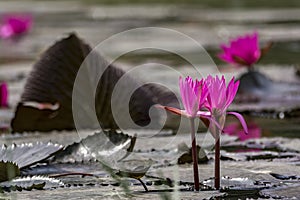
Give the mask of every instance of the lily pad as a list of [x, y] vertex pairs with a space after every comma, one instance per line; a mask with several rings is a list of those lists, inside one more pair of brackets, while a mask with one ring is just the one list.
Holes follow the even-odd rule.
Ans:
[[10, 161], [16, 163], [20, 168], [21, 169], [27, 167], [36, 163], [41, 162], [47, 159], [52, 156], [63, 148], [63, 146], [58, 144], [54, 144], [50, 142], [46, 143], [37, 142], [35, 143], [28, 143], [18, 144], [20, 145], [13, 144], [9, 146], [3, 145], [0, 150], [0, 160], [6, 161]]
[[107, 176], [107, 172], [104, 169], [102, 164], [97, 162], [91, 162], [87, 163], [51, 163], [46, 165], [42, 164], [37, 164], [33, 166], [31, 166], [25, 169], [22, 169], [21, 173], [25, 176], [44, 175], [55, 176], [76, 175], [80, 175], [84, 176], [84, 174], [88, 174], [92, 175], [96, 177], [102, 177]]
[[123, 177], [127, 177], [131, 178], [138, 179], [142, 178], [147, 172], [151, 166], [152, 165], [152, 161], [150, 160], [134, 160], [130, 159], [132, 160], [125, 160], [118, 163], [116, 167], [119, 169], [117, 174]]
[[93, 135], [91, 135], [85, 138], [78, 143], [75, 143], [67, 147], [61, 152], [55, 155], [54, 162], [67, 163], [81, 162], [96, 161], [106, 162], [110, 163], [117, 162], [127, 157], [133, 149], [136, 141], [136, 137], [130, 136], [126, 134], [118, 132], [112, 130], [110, 131], [105, 131], [97, 132]]
[[261, 191], [261, 196], [262, 196], [269, 199], [298, 199], [300, 198], [300, 194], [299, 192], [300, 188], [300, 184], [299, 183], [297, 184], [288, 186], [288, 185], [282, 187], [266, 189]]
[[31, 177], [24, 177], [16, 178], [12, 180], [0, 183], [0, 189], [5, 190], [3, 191], [20, 190], [29, 190], [36, 189], [40, 190], [41, 189], [46, 189], [55, 188], [65, 185], [61, 181], [57, 179], [51, 178], [44, 176], [35, 176]]
[[300, 176], [296, 175], [284, 175], [275, 173], [271, 173], [269, 174], [276, 178], [280, 180], [300, 180]]
[[[222, 177], [221, 179], [221, 183], [222, 187], [220, 191], [225, 193], [224, 197], [231, 198], [258, 198], [259, 196], [259, 192], [264, 189], [269, 188], [270, 186], [262, 182], [255, 181], [248, 178], [238, 178]], [[213, 187], [214, 183], [214, 178], [203, 181], [203, 184]]]
[[299, 154], [298, 153], [288, 152], [281, 152], [263, 151], [252, 151], [250, 152], [246, 152], [232, 153], [222, 152], [221, 155], [221, 159], [224, 160], [244, 161], [261, 160], [266, 160], [281, 159], [294, 158], [298, 158], [299, 156]]

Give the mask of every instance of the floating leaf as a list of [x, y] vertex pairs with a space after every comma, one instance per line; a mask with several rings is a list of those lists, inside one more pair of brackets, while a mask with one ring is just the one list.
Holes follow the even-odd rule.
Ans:
[[[124, 71], [114, 65], [110, 65], [105, 68], [108, 63], [101, 55], [93, 51], [90, 55], [91, 47], [85, 43], [74, 34], [70, 34], [67, 38], [62, 39], [49, 48], [41, 57], [39, 61], [35, 64], [31, 73], [27, 80], [24, 91], [21, 97], [21, 101], [18, 105], [13, 119], [11, 123], [13, 132], [36, 131], [45, 131], [71, 129], [75, 129], [73, 117], [72, 103], [78, 106], [81, 111], [79, 116], [85, 124], [81, 124], [82, 128], [91, 128], [98, 127], [98, 123], [90, 119], [90, 111], [96, 109], [97, 118], [102, 128], [118, 128], [118, 124], [115, 122], [111, 107], [111, 98], [115, 85], [125, 73]], [[149, 110], [152, 106], [158, 103], [166, 105], [174, 105], [179, 106], [176, 96], [170, 91], [163, 87], [156, 84], [140, 84], [136, 77], [129, 77], [126, 81], [126, 85], [119, 86], [124, 88], [118, 95], [117, 103], [115, 102], [114, 107], [120, 116], [124, 108], [124, 101], [128, 96], [128, 86], [137, 86], [137, 88], [130, 97], [129, 108], [130, 116], [135, 123], [141, 126], [146, 125], [150, 123]], [[86, 89], [81, 89], [78, 93], [78, 97], [72, 101], [73, 88], [76, 76], [81, 66], [87, 57], [89, 67], [81, 84]], [[58, 110], [42, 109], [28, 106], [23, 102], [43, 102], [43, 104], [48, 104], [55, 105], [57, 102], [60, 106]], [[80, 98], [84, 99], [87, 96], [94, 96], [92, 85], [98, 86], [95, 97], [95, 105], [91, 105], [83, 104]], [[152, 118], [159, 122], [159, 114], [156, 118]], [[128, 113], [124, 113], [127, 114], [124, 120], [128, 119]], [[101, 77], [98, 83], [98, 77]]]
[[151, 166], [153, 161], [151, 160], [141, 160], [143, 159], [136, 160], [133, 159], [129, 160], [124, 160], [120, 162], [118, 162], [116, 166], [113, 167], [118, 170], [119, 171], [115, 174], [121, 177], [126, 177], [133, 178], [137, 180], [141, 183], [145, 190], [146, 191], [148, 191], [148, 189], [145, 184], [141, 179], [147, 172]]
[[[270, 187], [265, 184], [265, 183], [252, 180], [248, 178], [238, 178], [222, 177], [221, 179], [221, 183], [222, 189], [221, 187], [221, 192], [225, 192], [229, 195], [232, 196], [232, 195], [236, 196], [240, 195], [242, 196], [246, 196], [257, 195], [260, 190]], [[204, 184], [213, 187], [214, 182], [214, 178], [210, 178], [212, 179], [205, 180], [203, 183]]]
[[32, 177], [26, 177], [16, 178], [10, 181], [8, 181], [0, 183], [0, 189], [5, 190], [3, 191], [20, 190], [29, 190], [36, 189], [40, 190], [41, 189], [46, 189], [55, 188], [65, 185], [61, 181], [57, 179], [51, 178], [44, 176], [34, 176]]
[[277, 179], [282, 180], [300, 180], [300, 176], [296, 175], [285, 175], [274, 173], [270, 173], [270, 175], [271, 175]]
[[43, 161], [50, 157], [54, 154], [59, 151], [63, 148], [63, 146], [58, 144], [54, 144], [50, 142], [48, 143], [44, 143], [39, 142], [35, 143], [24, 143], [19, 145], [13, 144], [9, 146], [3, 145], [0, 150], [0, 160], [6, 161], [10, 161], [15, 163], [21, 168], [19, 169], [35, 164], [35, 163]]
[[118, 169], [117, 175], [124, 177], [134, 178], [135, 179], [139, 179], [143, 177], [147, 172], [151, 166], [153, 161], [149, 160], [139, 160], [129, 159], [131, 160], [126, 160], [119, 162], [115, 168]]
[[221, 155], [221, 159], [224, 160], [244, 161], [257, 160], [266, 160], [281, 159], [292, 158], [296, 158], [300, 155], [298, 153], [290, 152], [281, 152], [263, 151], [249, 151], [251, 152], [246, 152], [232, 153], [222, 152]]
[[151, 166], [152, 162], [151, 160], [136, 159], [132, 159], [124, 160], [130, 154], [133, 149], [135, 144], [136, 138], [122, 133], [118, 133], [115, 131], [104, 131], [95, 133], [95, 134], [84, 139], [79, 143], [75, 143], [69, 146], [63, 151], [57, 154], [55, 158], [55, 162], [73, 162], [100, 161], [103, 169], [110, 173], [116, 180], [120, 181], [123, 187], [127, 188], [125, 183], [114, 175], [115, 173], [119, 176], [133, 178], [139, 180], [147, 192], [147, 188], [140, 178], [143, 177]]
[[51, 163], [46, 165], [42, 164], [38, 164], [27, 168], [26, 169], [22, 169], [22, 175], [26, 176], [41, 175], [48, 175], [52, 177], [66, 176], [68, 174], [87, 176], [93, 175], [97, 177], [102, 177], [107, 176], [107, 174], [104, 170], [102, 164], [97, 162], [91, 162], [87, 163]]
[[100, 161], [112, 163], [113, 162], [117, 162], [123, 159], [128, 156], [134, 147], [136, 138], [123, 133], [119, 133], [111, 130], [112, 131], [104, 131], [98, 132], [93, 135], [87, 137], [80, 141], [79, 143], [75, 143], [67, 147], [61, 152], [55, 155], [55, 162], [71, 162], [94, 161]]
[[7, 181], [12, 179], [20, 175], [20, 170], [18, 166], [16, 164], [12, 162], [8, 162], [0, 161], [0, 182]]

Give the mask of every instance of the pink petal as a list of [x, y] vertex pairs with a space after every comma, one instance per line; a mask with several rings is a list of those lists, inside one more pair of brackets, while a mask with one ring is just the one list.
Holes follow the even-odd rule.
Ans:
[[234, 77], [233, 77], [227, 87], [226, 95], [227, 97], [226, 106], [225, 104], [226, 109], [227, 109], [234, 99], [236, 95], [238, 89], [239, 83], [239, 81], [234, 82]]
[[227, 112], [227, 114], [230, 114], [236, 116], [234, 117], [238, 117], [237, 118], [240, 122], [246, 134], [248, 134], [248, 128], [246, 123], [242, 115], [236, 112]]

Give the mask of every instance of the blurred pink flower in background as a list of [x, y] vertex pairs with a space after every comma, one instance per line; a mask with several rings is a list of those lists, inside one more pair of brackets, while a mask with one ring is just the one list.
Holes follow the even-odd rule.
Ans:
[[6, 83], [5, 82], [1, 82], [0, 85], [0, 107], [8, 107], [8, 87]]
[[31, 15], [27, 14], [7, 14], [2, 17], [2, 22], [0, 26], [0, 37], [4, 39], [10, 38], [14, 37], [19, 36], [27, 32], [31, 29], [33, 20]]
[[255, 123], [250, 121], [247, 125], [248, 125], [248, 134], [245, 134], [244, 130], [243, 129], [240, 125], [239, 123], [234, 123], [236, 122], [226, 125], [225, 128], [223, 130], [224, 133], [229, 135], [236, 136], [238, 137], [240, 141], [243, 141], [254, 138], [260, 138], [262, 133], [262, 129]]
[[252, 33], [254, 34], [247, 34], [243, 36], [240, 36], [231, 40], [229, 45], [227, 47], [224, 43], [220, 46], [223, 51], [223, 52], [218, 55], [219, 58], [226, 62], [230, 64], [233, 64], [237, 66], [246, 66], [250, 67], [257, 62], [260, 58], [262, 53], [259, 44], [259, 37], [257, 32]]

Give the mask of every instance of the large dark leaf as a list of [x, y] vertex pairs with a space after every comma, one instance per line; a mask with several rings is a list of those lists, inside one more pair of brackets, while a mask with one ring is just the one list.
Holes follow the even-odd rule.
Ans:
[[[49, 131], [55, 129], [59, 130], [75, 128], [73, 118], [72, 101], [72, 97], [74, 82], [79, 70], [85, 59], [91, 51], [90, 46], [85, 43], [74, 34], [70, 34], [67, 38], [60, 40], [48, 49], [34, 66], [32, 71], [26, 83], [25, 88], [11, 124], [12, 128], [14, 132], [34, 131]], [[90, 113], [95, 107], [98, 120], [102, 128], [117, 128], [119, 127], [114, 118], [111, 108], [111, 98], [115, 85], [126, 72], [111, 64], [105, 69], [108, 62], [99, 54], [93, 51], [88, 58], [86, 63], [89, 67], [81, 79], [83, 89], [78, 89], [78, 98], [74, 99], [74, 102], [82, 112], [80, 112], [80, 117], [84, 123], [80, 128], [88, 128], [97, 127], [95, 120], [90, 120]], [[137, 124], [142, 126], [147, 125], [150, 121], [149, 112], [149, 108], [155, 104], [159, 103], [165, 105], [179, 105], [176, 96], [171, 92], [165, 88], [154, 84], [147, 84], [138, 88], [130, 97], [130, 103], [129, 108], [130, 116], [126, 115], [123, 119], [126, 120], [129, 116]], [[124, 100], [129, 96], [128, 91], [128, 86], [139, 86], [139, 80], [135, 77], [128, 77], [123, 87], [114, 106], [119, 114], [123, 116], [122, 113], [124, 106]], [[23, 104], [26, 102], [36, 102], [44, 104], [54, 104], [58, 103], [60, 106], [58, 110], [45, 109], [41, 109]], [[95, 101], [95, 105], [88, 105], [79, 99], [89, 97], [93, 98], [93, 89], [90, 85], [97, 86]], [[97, 78], [102, 74], [101, 79], [97, 83]], [[159, 121], [159, 117], [152, 119]], [[123, 128], [130, 128], [125, 124]]]
[[59, 151], [63, 148], [63, 146], [58, 144], [54, 144], [50, 142], [48, 143], [42, 143], [39, 142], [35, 143], [24, 143], [19, 145], [13, 144], [9, 146], [3, 145], [0, 150], [0, 160], [6, 161], [10, 161], [15, 163], [21, 168], [23, 168], [45, 160], [50, 157], [54, 154]]

